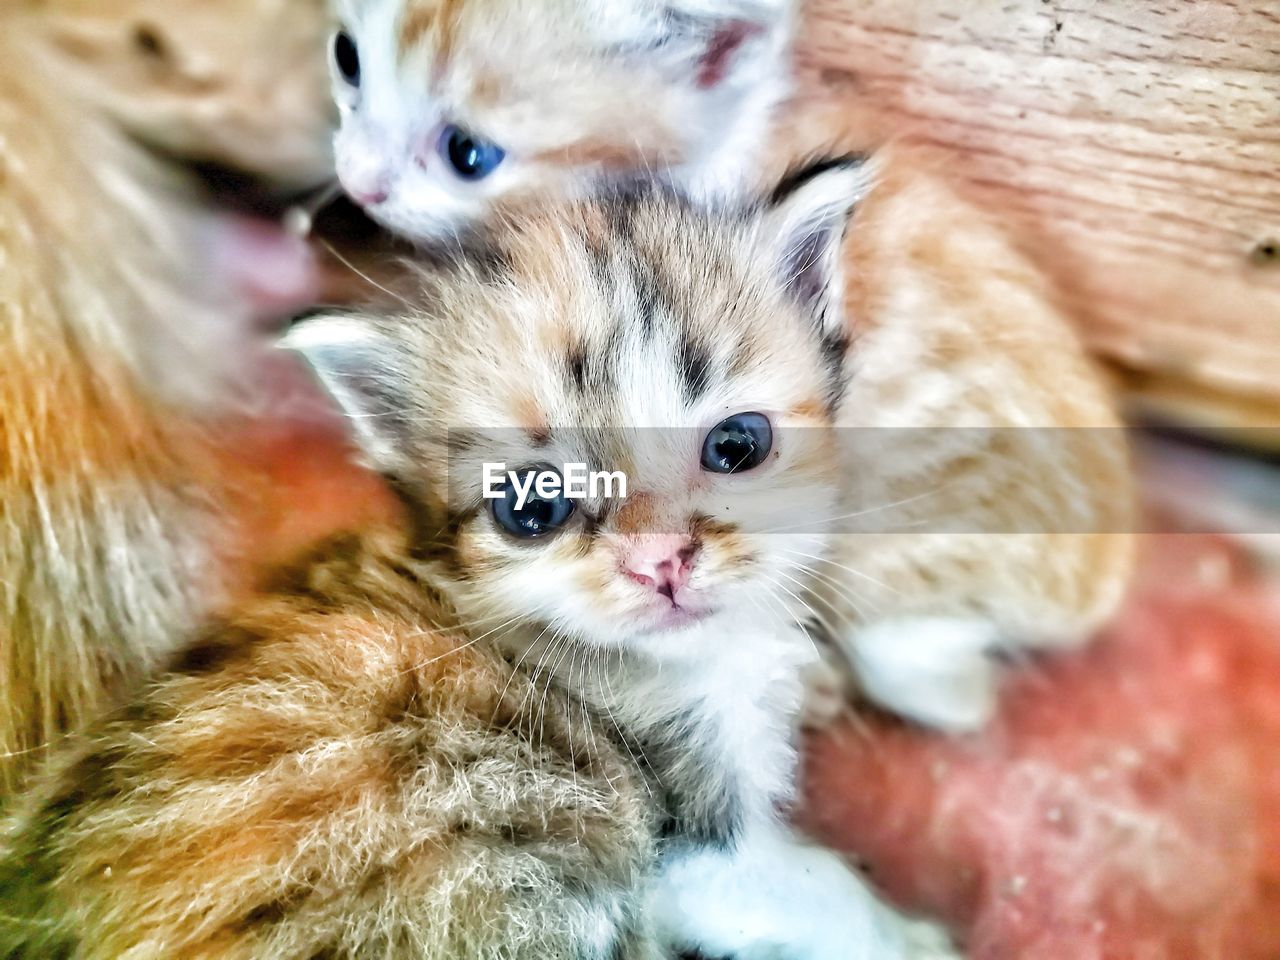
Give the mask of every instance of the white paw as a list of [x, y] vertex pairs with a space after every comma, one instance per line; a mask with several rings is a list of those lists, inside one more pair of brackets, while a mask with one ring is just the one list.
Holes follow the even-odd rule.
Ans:
[[955, 946], [946, 930], [938, 924], [923, 920], [904, 920], [905, 957], [909, 960], [964, 960], [964, 954]]
[[735, 960], [924, 960], [947, 955], [916, 953], [910, 945], [910, 930], [915, 924], [884, 904], [841, 859], [829, 851], [798, 841], [780, 829], [744, 839], [734, 851], [703, 849], [670, 860], [649, 898], [650, 915], [662, 939], [679, 950], [695, 950], [705, 957], [731, 957]]
[[839, 639], [867, 696], [877, 704], [925, 726], [953, 733], [973, 732], [985, 726], [996, 712], [998, 689], [998, 666], [989, 656], [1002, 637], [993, 623], [977, 618], [920, 618], [891, 619], [852, 630]]
[[821, 729], [828, 726], [844, 713], [849, 704], [849, 679], [846, 672], [825, 656], [804, 667], [803, 673], [804, 693], [799, 725], [806, 729]]

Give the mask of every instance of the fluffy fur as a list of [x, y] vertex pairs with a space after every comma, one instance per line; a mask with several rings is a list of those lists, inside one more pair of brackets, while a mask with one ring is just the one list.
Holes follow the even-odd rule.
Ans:
[[638, 896], [653, 860], [655, 811], [641, 773], [582, 705], [511, 670], [476, 629], [465, 634], [448, 603], [429, 586], [430, 572], [394, 533], [339, 538], [200, 638], [118, 717], [97, 727], [78, 758], [61, 769], [52, 792], [26, 814], [24, 828], [0, 870], [0, 953], [12, 957], [270, 958], [274, 960], [371, 957], [649, 960], [658, 957]]
[[[1125, 446], [1108, 397], [1037, 275], [996, 231], [977, 223], [964, 229], [976, 243], [972, 252], [944, 250], [928, 209], [933, 202], [952, 220], [972, 215], [939, 185], [913, 187], [921, 204], [910, 210], [895, 186], [882, 190], [888, 212], [866, 214], [893, 225], [859, 247], [861, 294], [874, 298], [855, 311], [851, 335], [863, 338], [839, 444], [848, 478], [843, 513], [850, 519], [836, 557], [797, 557], [823, 585], [812, 602], [872, 699], [919, 721], [956, 732], [978, 728], [993, 712], [998, 674], [992, 652], [1079, 643], [1114, 609], [1127, 577], [1131, 502]], [[793, 15], [787, 2], [670, 4], [615, 0], [493, 5], [476, 0], [346, 0], [340, 5], [344, 29], [358, 52], [361, 74], [355, 84], [334, 65], [334, 92], [343, 118], [336, 149], [340, 180], [373, 216], [401, 235], [432, 242], [464, 231], [501, 199], [536, 192], [578, 195], [639, 176], [667, 180], [696, 195], [724, 197], [755, 178], [772, 112], [788, 86], [783, 61]], [[489, 176], [470, 182], [450, 169], [440, 139], [452, 124], [505, 148], [508, 156]], [[708, 56], [718, 60], [714, 83], [704, 83]]]
[[[758, 178], [757, 167], [772, 110], [788, 89], [785, 61], [793, 15], [791, 0], [544, 0], [516, 3], [504, 0], [338, 0], [342, 24], [358, 51], [363, 74], [356, 86], [334, 69], [334, 93], [343, 119], [335, 143], [339, 179], [372, 216], [397, 233], [417, 240], [436, 241], [481, 220], [498, 199], [537, 194], [578, 195], [621, 180], [660, 178], [701, 196], [730, 196]], [[490, 176], [470, 181], [456, 175], [440, 147], [446, 126], [458, 126], [501, 147], [507, 156]]]
[[4, 0], [10, 8], [35, 12], [46, 31], [41, 43], [56, 47], [63, 56], [59, 82], [74, 84], [78, 97], [153, 148], [184, 159], [213, 163], [297, 187], [314, 186], [331, 175], [331, 106], [327, 101], [326, 69], [321, 55], [330, 21], [324, 0]]
[[1127, 441], [1106, 386], [1056, 305], [1042, 275], [1011, 246], [1007, 238], [928, 170], [900, 152], [883, 154], [877, 165], [877, 185], [861, 208], [845, 255], [851, 278], [846, 305], [852, 347], [839, 430], [843, 481], [841, 532], [832, 555], [807, 560], [821, 587], [815, 606], [855, 665], [865, 692], [882, 704], [932, 726], [959, 732], [982, 726], [994, 709], [999, 672], [992, 655], [1081, 644], [1116, 608], [1130, 579], [1135, 511]]
[[[99, 5], [38, 4], [15, 3], [0, 11], [0, 347], [7, 359], [0, 390], [0, 790], [12, 787], [45, 747], [154, 667], [195, 614], [217, 600], [220, 585], [210, 571], [221, 541], [214, 503], [226, 492], [208, 463], [207, 415], [226, 409], [243, 384], [251, 336], [248, 304], [228, 293], [231, 284], [219, 268], [220, 226], [196, 203], [193, 187], [138, 146], [138, 139], [159, 139], [181, 101], [198, 117], [217, 101], [203, 88], [174, 83], [157, 129], [122, 125], [127, 113], [139, 118], [162, 86], [142, 90], [129, 110], [118, 57], [152, 56], [128, 44], [142, 24], [172, 58], [185, 52], [157, 9], [155, 20], [111, 19]], [[210, 83], [229, 65], [205, 62]]]
[[[451, 251], [421, 271], [421, 295], [402, 314], [312, 317], [289, 335], [347, 410], [367, 458], [397, 487], [412, 517], [409, 552], [366, 565], [312, 567], [302, 601], [279, 594], [242, 609], [113, 722], [96, 729], [49, 799], [34, 803], [10, 832], [9, 867], [31, 879], [3, 904], [18, 934], [37, 944], [44, 930], [77, 940], [76, 956], [301, 956], [607, 956], [616, 939], [651, 949], [634, 907], [665, 945], [715, 956], [795, 956], [822, 960], [947, 955], [945, 942], [882, 906], [841, 860], [792, 836], [778, 810], [791, 799], [803, 668], [818, 657], [802, 626], [800, 565], [787, 553], [823, 551], [839, 496], [832, 435], [841, 373], [830, 357], [841, 327], [832, 257], [807, 255], [836, 247], [863, 180], [857, 164], [815, 168], [770, 203], [709, 212], [664, 191], [520, 211], [473, 246]], [[627, 497], [589, 500], [557, 535], [523, 542], [502, 531], [481, 491], [483, 462], [581, 462], [627, 472]], [[698, 468], [704, 435], [728, 413], [768, 410], [777, 440], [757, 471], [727, 476]], [[499, 643], [515, 662], [507, 718], [500, 735], [483, 723], [504, 672], [486, 646]], [[665, 595], [638, 565], [669, 552], [688, 559], [688, 580]], [[645, 885], [646, 833], [635, 784], [648, 780], [661, 841], [656, 868]], [[521, 814], [544, 773], [566, 803], [565, 821]], [[506, 759], [553, 743], [561, 766], [529, 769]], [[800, 533], [771, 532], [797, 509], [812, 525]], [[433, 628], [458, 623], [467, 640], [445, 639]]]

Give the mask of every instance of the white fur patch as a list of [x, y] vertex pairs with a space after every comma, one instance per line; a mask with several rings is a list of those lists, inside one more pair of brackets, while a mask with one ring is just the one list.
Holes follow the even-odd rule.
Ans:
[[650, 896], [649, 908], [660, 937], [681, 949], [696, 949], [706, 956], [731, 956], [738, 960], [899, 960], [958, 957], [939, 928], [904, 917], [878, 899], [855, 872], [832, 852], [798, 841], [780, 827], [760, 827], [730, 852], [703, 849], [670, 862]]
[[1001, 637], [996, 625], [978, 618], [922, 617], [891, 619], [846, 632], [839, 640], [856, 672], [865, 693], [874, 702], [922, 725], [954, 733], [977, 731], [987, 724], [995, 713], [997, 703], [998, 669], [988, 653], [998, 645]]

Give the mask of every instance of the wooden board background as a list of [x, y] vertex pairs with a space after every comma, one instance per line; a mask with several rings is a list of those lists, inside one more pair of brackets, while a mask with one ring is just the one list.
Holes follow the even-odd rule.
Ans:
[[896, 138], [937, 154], [975, 200], [1007, 221], [1020, 242], [1054, 277], [1090, 344], [1130, 375], [1134, 393], [1159, 406], [1172, 398], [1210, 422], [1280, 425], [1280, 0], [808, 0], [799, 52], [802, 97], [840, 109], [842, 130], [853, 130], [866, 148]]

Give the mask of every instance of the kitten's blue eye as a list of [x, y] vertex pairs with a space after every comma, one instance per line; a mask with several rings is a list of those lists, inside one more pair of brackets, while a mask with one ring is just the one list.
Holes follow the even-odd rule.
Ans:
[[[514, 485], [508, 484], [501, 499], [494, 500], [492, 510], [496, 523], [514, 536], [527, 539], [541, 537], [555, 532], [566, 523], [576, 509], [574, 503], [562, 494], [552, 499], [541, 499], [531, 486], [523, 506], [518, 508], [518, 493]], [[527, 468], [521, 478], [522, 486], [530, 478], [543, 472], [548, 468]]]
[[706, 435], [700, 463], [705, 470], [716, 473], [731, 474], [749, 471], [761, 465], [769, 454], [773, 443], [773, 436], [770, 421], [764, 414], [752, 412], [735, 415], [724, 420]]
[[443, 131], [440, 144], [441, 153], [452, 168], [461, 178], [469, 180], [480, 180], [490, 175], [505, 159], [505, 151], [493, 143], [473, 135], [458, 127], [450, 125]]
[[342, 30], [335, 34], [332, 47], [333, 60], [339, 74], [346, 83], [353, 87], [359, 88], [361, 77], [361, 64], [357, 46], [353, 38], [346, 31]]

